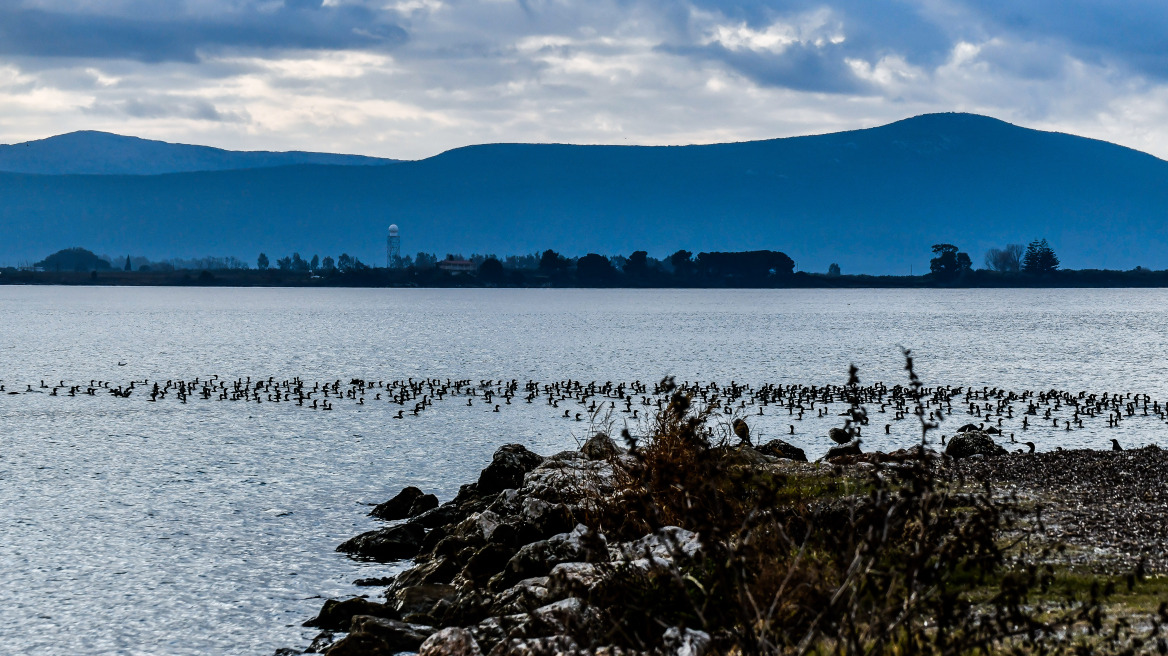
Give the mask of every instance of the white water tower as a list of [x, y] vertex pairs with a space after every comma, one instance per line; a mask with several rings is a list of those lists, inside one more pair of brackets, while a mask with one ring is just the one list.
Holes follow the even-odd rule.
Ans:
[[393, 224], [388, 227], [386, 268], [395, 268], [399, 267], [401, 263], [400, 252], [400, 238], [398, 226]]

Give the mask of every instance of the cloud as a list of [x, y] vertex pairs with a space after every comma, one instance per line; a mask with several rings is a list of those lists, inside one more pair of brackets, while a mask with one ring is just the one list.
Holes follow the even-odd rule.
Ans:
[[95, 129], [232, 148], [329, 150], [395, 157], [423, 157], [460, 145], [496, 141], [670, 144], [758, 139], [868, 127], [930, 111], [972, 111], [1031, 126], [1097, 136], [1168, 157], [1168, 82], [1159, 37], [1168, 30], [1168, 8], [1143, 0], [1117, 6], [1097, 0], [1040, 0], [1023, 4], [991, 0], [434, 0], [0, 0], [0, 105], [6, 109], [0, 141], [17, 141], [77, 129]]
[[261, 48], [380, 49], [398, 45], [407, 39], [405, 30], [388, 20], [388, 15], [359, 5], [326, 6], [314, 0], [287, 0], [281, 4], [247, 3], [238, 8], [210, 14], [184, 12], [179, 3], [158, 3], [171, 9], [168, 13], [147, 12], [145, 16], [122, 12], [72, 11], [6, 4], [0, 5], [0, 55], [109, 59], [118, 58], [153, 63], [172, 61], [197, 62], [202, 51], [224, 48]]

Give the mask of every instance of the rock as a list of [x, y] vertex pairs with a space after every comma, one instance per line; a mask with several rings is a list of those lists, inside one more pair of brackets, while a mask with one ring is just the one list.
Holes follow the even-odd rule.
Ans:
[[433, 634], [422, 643], [418, 651], [418, 656], [481, 656], [482, 652], [477, 642], [469, 630], [456, 627], [448, 627]]
[[677, 627], [670, 627], [663, 635], [663, 646], [667, 652], [676, 656], [703, 656], [710, 651], [711, 643], [711, 636], [705, 632], [688, 629], [681, 630]]
[[400, 525], [368, 532], [350, 539], [338, 546], [336, 550], [356, 557], [383, 562], [412, 558], [418, 554], [425, 536], [425, 529], [414, 522]]
[[509, 444], [501, 447], [494, 453], [491, 464], [481, 471], [477, 486], [477, 490], [480, 495], [497, 493], [509, 488], [518, 488], [522, 486], [525, 474], [534, 469], [543, 462], [543, 458], [519, 444]]
[[360, 578], [353, 581], [353, 585], [360, 587], [388, 586], [393, 584], [396, 578], [391, 576], [389, 577], [378, 577]]
[[395, 590], [389, 599], [389, 605], [393, 608], [402, 616], [413, 614], [429, 612], [438, 601], [451, 598], [455, 595], [456, 591], [454, 586], [446, 584], [419, 584]]
[[695, 558], [701, 548], [701, 544], [696, 533], [675, 526], [663, 527], [657, 531], [632, 542], [616, 544], [609, 548], [610, 558], [614, 561], [630, 561], [640, 559], [649, 559], [659, 566], [666, 566], [672, 564], [677, 556], [686, 561]]
[[[824, 459], [829, 461], [836, 458], [856, 456], [863, 455], [858, 442], [852, 442], [841, 446], [833, 447], [829, 449]], [[836, 431], [841, 429], [832, 429]]]
[[586, 459], [548, 463], [533, 470], [526, 477], [520, 492], [528, 497], [533, 497], [551, 502], [577, 503], [583, 498], [612, 495], [615, 490], [614, 485], [615, 474], [614, 463], [627, 456], [622, 455], [610, 460], [591, 461]]
[[762, 445], [757, 448], [758, 451], [766, 455], [802, 462], [807, 462], [807, 458], [804, 450], [788, 443], [780, 439], [773, 439]]
[[415, 516], [411, 519], [411, 523], [415, 523], [427, 528], [437, 528], [449, 524], [459, 523], [469, 512], [463, 510], [462, 506], [453, 502], [449, 502]]
[[325, 653], [336, 641], [336, 634], [332, 631], [325, 630], [315, 636], [305, 653]]
[[547, 592], [554, 598], [560, 598], [580, 596], [586, 596], [591, 589], [603, 578], [596, 565], [591, 563], [570, 562], [568, 563], [561, 563], [553, 567], [547, 579]]
[[580, 450], [585, 457], [591, 460], [603, 460], [615, 456], [620, 451], [615, 443], [604, 433], [598, 433], [584, 443]]
[[552, 636], [548, 637], [522, 639], [518, 638], [500, 643], [490, 652], [489, 656], [531, 656], [572, 655], [586, 653], [582, 651], [576, 641], [568, 636]]
[[427, 494], [416, 499], [409, 509], [408, 516], [413, 517], [421, 514], [427, 511], [435, 509], [439, 506], [438, 498], [432, 494]]
[[490, 607], [491, 614], [497, 616], [526, 614], [552, 601], [550, 590], [550, 577], [534, 577], [520, 581], [494, 598]]
[[315, 627], [332, 631], [348, 631], [351, 618], [358, 615], [366, 615], [392, 619], [400, 619], [400, 615], [397, 610], [385, 604], [373, 602], [361, 597], [340, 601], [331, 598], [325, 602], [317, 616], [305, 622], [304, 626]]
[[465, 578], [478, 585], [483, 585], [493, 576], [503, 571], [509, 561], [517, 553], [515, 548], [499, 544], [488, 544], [473, 554], [468, 560], [462, 574]]
[[418, 487], [409, 486], [401, 490], [398, 495], [377, 506], [370, 512], [371, 516], [388, 521], [404, 519], [410, 516], [410, 509], [417, 500], [425, 495]]
[[945, 450], [945, 454], [956, 459], [968, 458], [975, 455], [980, 455], [988, 457], [1007, 455], [1007, 451], [999, 445], [987, 434], [979, 431], [968, 431], [951, 437]]
[[349, 635], [335, 644], [325, 652], [327, 656], [386, 656], [404, 651], [416, 651], [433, 632], [431, 627], [370, 616], [355, 616], [351, 621]]
[[508, 562], [499, 583], [506, 587], [511, 583], [527, 578], [547, 575], [555, 565], [566, 562], [607, 562], [609, 558], [607, 548], [607, 543], [603, 534], [595, 532], [580, 523], [571, 532], [559, 534], [524, 546]]
[[463, 567], [463, 563], [458, 561], [452, 556], [436, 556], [398, 574], [394, 584], [386, 594], [387, 598], [391, 598], [397, 591], [413, 586], [432, 584], [449, 584]]
[[528, 497], [524, 499], [522, 507], [518, 513], [521, 520], [535, 529], [538, 535], [537, 539], [543, 539], [561, 533], [569, 532], [575, 525], [571, 511], [564, 503], [550, 503], [541, 499]]

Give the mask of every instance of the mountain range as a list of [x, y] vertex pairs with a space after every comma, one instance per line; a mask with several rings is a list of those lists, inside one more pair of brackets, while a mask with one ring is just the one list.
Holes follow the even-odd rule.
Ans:
[[350, 165], [379, 165], [392, 163], [396, 160], [350, 155], [304, 152], [231, 151], [212, 147], [170, 143], [95, 131], [80, 131], [39, 140], [10, 145], [0, 145], [0, 171], [6, 172], [54, 175], [153, 175], [171, 173], [248, 169], [301, 164]]
[[833, 261], [846, 273], [903, 274], [927, 269], [933, 243], [955, 243], [979, 265], [986, 249], [1045, 237], [1067, 268], [1168, 268], [1168, 162], [1115, 144], [1065, 134], [1039, 131], [972, 114], [929, 114], [874, 128], [830, 134], [726, 144], [658, 147], [539, 144], [492, 144], [459, 148], [419, 161], [340, 159], [326, 163], [277, 159], [310, 155], [217, 151], [205, 160], [186, 155], [191, 147], [152, 142], [128, 159], [138, 140], [94, 133], [74, 133], [36, 159], [36, 173], [15, 171], [7, 150], [0, 153], [0, 264], [33, 261], [63, 247], [82, 246], [100, 253], [143, 255], [153, 258], [233, 255], [252, 262], [263, 251], [273, 260], [287, 254], [354, 255], [371, 264], [384, 263], [386, 226], [400, 225], [403, 252], [518, 254], [551, 248], [568, 255], [629, 253], [639, 249], [661, 258], [675, 251], [780, 250], [791, 256], [801, 271], [825, 271]]

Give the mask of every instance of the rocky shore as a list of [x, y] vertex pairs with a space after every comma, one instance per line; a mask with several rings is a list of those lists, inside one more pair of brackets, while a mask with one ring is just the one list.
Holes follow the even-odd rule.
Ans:
[[[692, 656], [718, 652], [717, 640], [708, 633], [662, 619], [655, 644], [631, 648], [621, 626], [630, 617], [619, 610], [622, 579], [680, 575], [677, 564], [701, 561], [704, 547], [700, 532], [666, 524], [635, 536], [626, 530], [607, 533], [602, 526], [613, 526], [611, 500], [627, 494], [627, 482], [643, 475], [647, 464], [599, 433], [578, 450], [542, 457], [515, 443], [501, 447], [476, 481], [463, 486], [455, 498], [444, 503], [416, 488], [406, 488], [371, 512], [388, 526], [354, 537], [337, 548], [351, 557], [381, 562], [413, 560], [413, 566], [393, 578], [361, 582], [384, 586], [377, 596], [328, 601], [307, 625], [321, 629], [308, 651], [336, 656], [363, 656], [415, 652], [424, 656], [485, 654], [664, 653]], [[951, 439], [945, 455], [918, 448], [890, 454], [865, 454], [853, 445], [834, 451], [822, 463], [807, 463], [802, 451], [777, 439], [765, 445], [740, 444], [712, 449], [724, 469], [747, 472], [823, 487], [817, 517], [829, 517], [847, 481], [859, 481], [876, 471], [925, 464], [961, 477], [993, 482], [1003, 493], [1020, 496], [1045, 509], [1042, 538], [1079, 547], [1069, 551], [1085, 562], [1105, 550], [1107, 564], [1127, 566], [1140, 560], [1153, 570], [1164, 571], [1168, 549], [1168, 455], [1155, 448], [1124, 452], [1008, 453], [982, 432]]]

